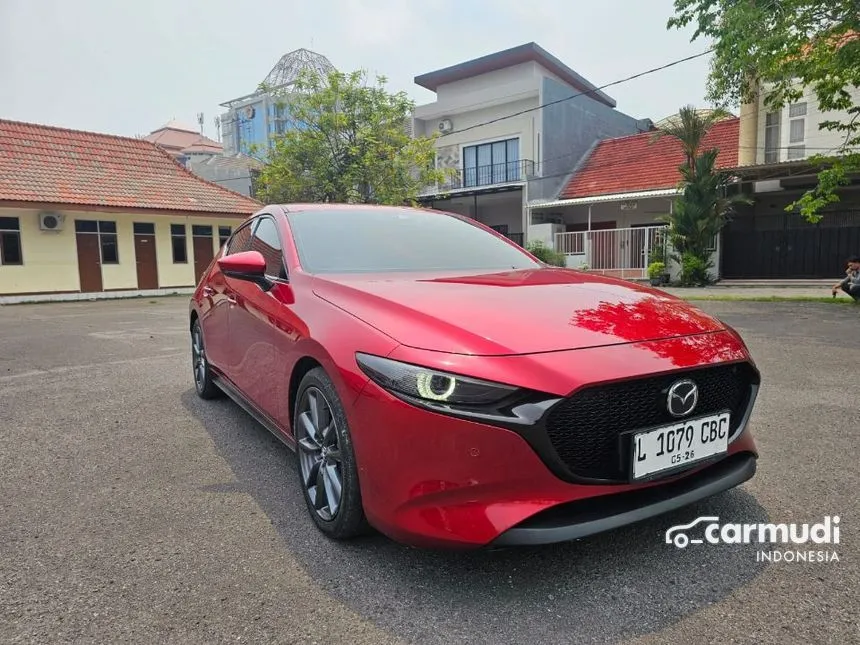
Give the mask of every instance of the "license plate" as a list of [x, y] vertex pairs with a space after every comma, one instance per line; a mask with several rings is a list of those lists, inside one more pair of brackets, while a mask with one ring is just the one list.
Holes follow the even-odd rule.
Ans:
[[694, 463], [722, 453], [727, 452], [730, 429], [730, 413], [726, 412], [692, 419], [680, 420], [675, 423], [635, 434], [632, 443], [633, 479], [639, 479]]

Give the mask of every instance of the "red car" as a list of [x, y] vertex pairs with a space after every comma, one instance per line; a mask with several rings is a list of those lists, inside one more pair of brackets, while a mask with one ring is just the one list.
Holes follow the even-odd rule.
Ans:
[[373, 528], [398, 541], [425, 547], [470, 547], [544, 544], [580, 538], [668, 512], [739, 485], [754, 476], [758, 453], [748, 425], [761, 377], [743, 341], [731, 327], [670, 295], [623, 281], [545, 265], [513, 242], [467, 217], [438, 211], [396, 207], [315, 204], [268, 206], [235, 230], [196, 288], [189, 310], [196, 392], [205, 400], [224, 392], [295, 451], [300, 484], [313, 522], [329, 537], [345, 540]]

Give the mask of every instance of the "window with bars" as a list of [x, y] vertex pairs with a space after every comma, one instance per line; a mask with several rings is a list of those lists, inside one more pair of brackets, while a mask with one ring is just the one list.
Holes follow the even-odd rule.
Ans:
[[796, 103], [789, 106], [789, 118], [803, 117], [807, 115], [807, 102], [802, 102], [800, 103]]
[[[789, 144], [803, 143], [805, 139], [805, 119], [807, 112], [807, 104], [804, 102], [789, 105]], [[788, 151], [791, 152], [791, 147]]]
[[0, 217], [0, 265], [22, 265], [23, 261], [20, 226], [20, 220], [16, 217]]
[[173, 263], [178, 264], [184, 264], [188, 262], [186, 227], [184, 224], [171, 224], [170, 226]]
[[790, 123], [789, 143], [799, 143], [805, 141], [805, 119], [792, 119]]
[[780, 111], [774, 111], [766, 114], [765, 121], [765, 135], [764, 158], [765, 163], [775, 163], [779, 161], [780, 139]]

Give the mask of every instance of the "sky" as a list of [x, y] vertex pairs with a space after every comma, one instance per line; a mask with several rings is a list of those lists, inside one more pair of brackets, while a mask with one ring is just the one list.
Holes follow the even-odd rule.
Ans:
[[[390, 91], [406, 91], [419, 105], [434, 101], [435, 94], [413, 84], [414, 76], [533, 41], [598, 86], [709, 49], [706, 41], [689, 42], [692, 31], [667, 31], [666, 23], [673, 13], [673, 0], [330, 0], [252, 0], [0, 0], [0, 118], [129, 136], [148, 134], [172, 119], [196, 126], [198, 112], [204, 113], [204, 134], [215, 137], [214, 118], [225, 110], [218, 104], [253, 92], [283, 54], [304, 47], [325, 55], [341, 72], [364, 69], [387, 77]], [[662, 119], [688, 103], [703, 108], [709, 57], [704, 57], [605, 90], [617, 100], [619, 110], [637, 118]]]

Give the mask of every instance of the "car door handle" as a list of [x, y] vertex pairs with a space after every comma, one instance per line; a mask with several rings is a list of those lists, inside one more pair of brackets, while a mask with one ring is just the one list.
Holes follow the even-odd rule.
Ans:
[[214, 293], [214, 289], [210, 287], [206, 286], [204, 286], [202, 290], [202, 294], [207, 297], [213, 295]]

